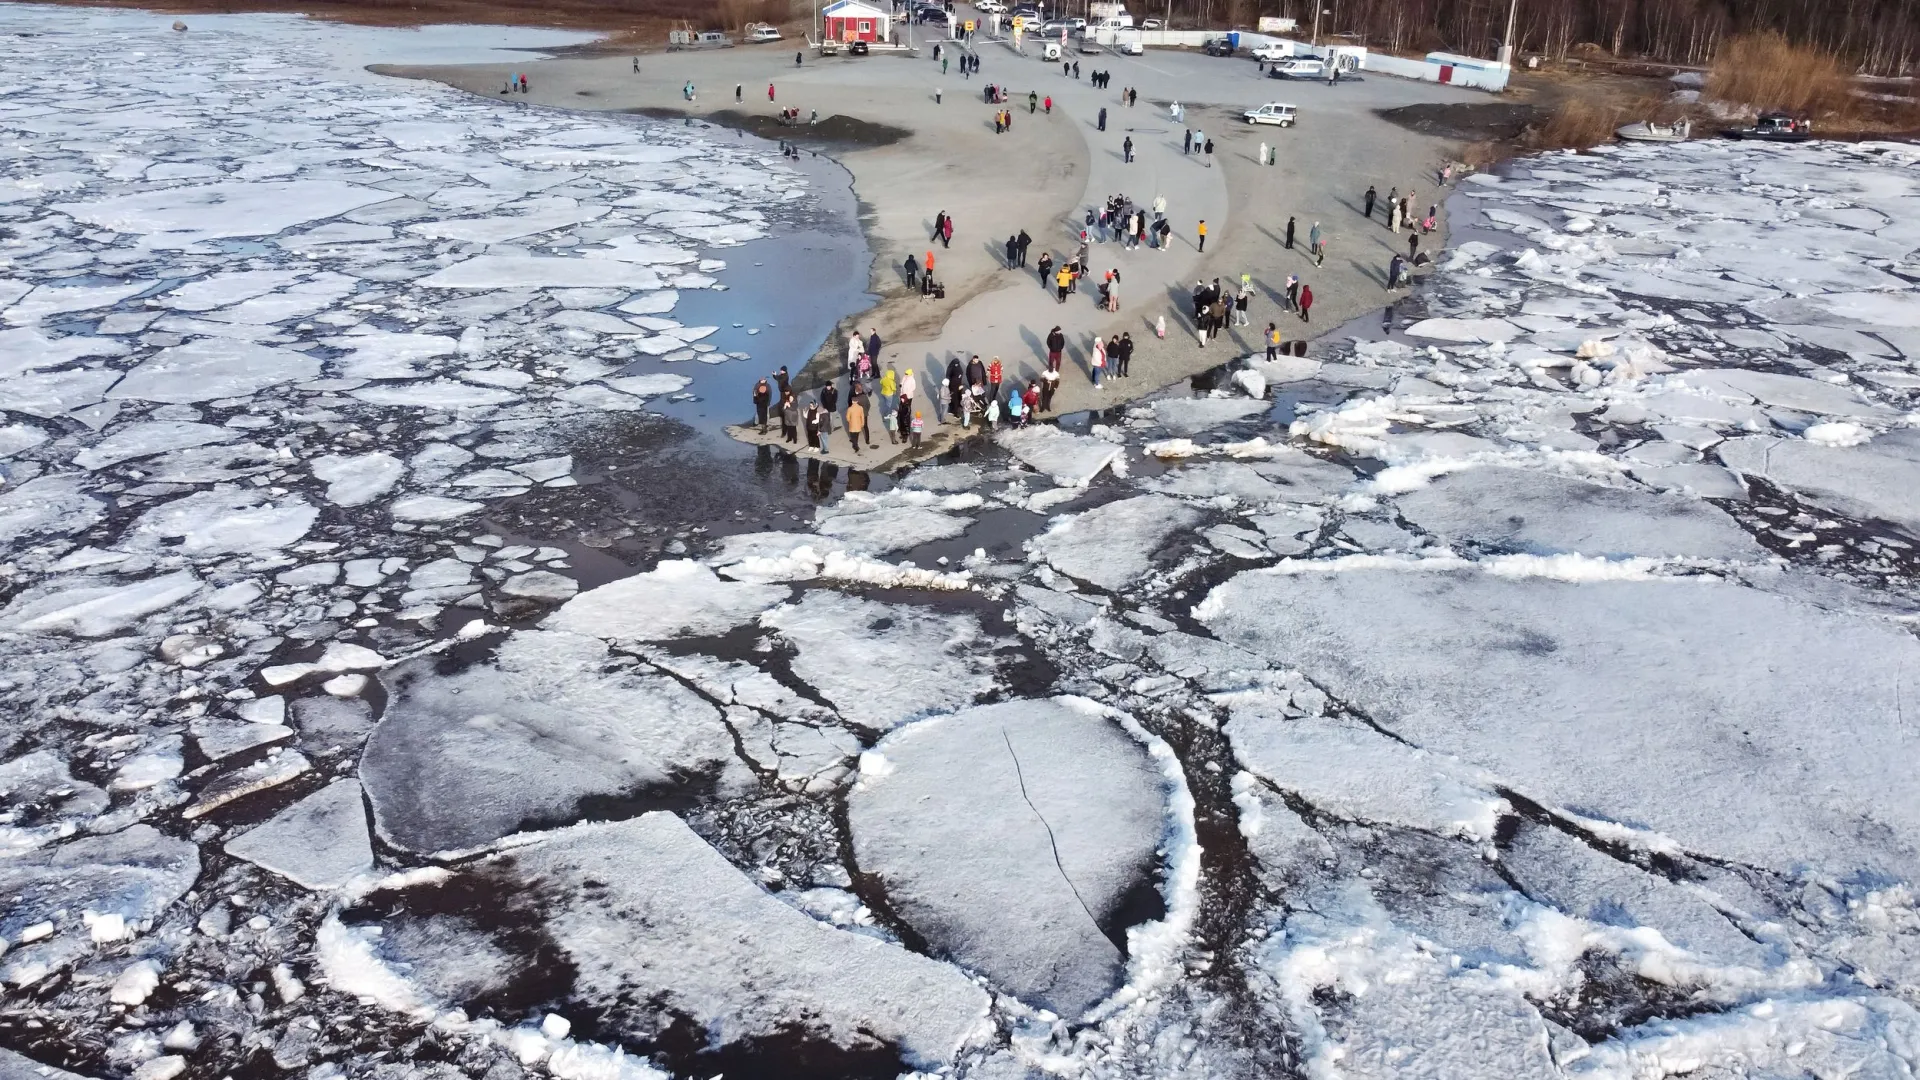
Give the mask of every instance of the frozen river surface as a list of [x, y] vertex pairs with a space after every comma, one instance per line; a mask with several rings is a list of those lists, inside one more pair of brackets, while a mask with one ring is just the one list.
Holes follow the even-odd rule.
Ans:
[[726, 283], [716, 250], [766, 237], [816, 202], [808, 177], [757, 145], [691, 128], [527, 110], [341, 72], [326, 29], [262, 18], [174, 36], [145, 16], [55, 16], [15, 7], [0, 16], [0, 544], [0, 1074], [93, 1076], [516, 1077], [1245, 1077], [1384, 1078], [1909, 1077], [1920, 1064], [1920, 779], [1904, 699], [1916, 683], [1920, 212], [1912, 147], [1696, 145], [1538, 158], [1464, 188], [1489, 236], [1442, 254], [1415, 321], [1384, 341], [1326, 342], [1314, 359], [1248, 360], [1199, 387], [1055, 429], [1011, 433], [756, 532], [719, 520], [626, 567], [580, 543], [609, 485], [601, 465], [660, 444], [661, 412], [733, 356], [673, 316], [682, 295]]

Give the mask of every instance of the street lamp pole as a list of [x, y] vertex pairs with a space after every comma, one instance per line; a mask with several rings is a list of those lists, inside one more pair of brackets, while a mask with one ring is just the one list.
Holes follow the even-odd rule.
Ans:
[[1508, 66], [1511, 71], [1513, 63], [1513, 40], [1516, 28], [1517, 4], [1518, 0], [1510, 0], [1509, 17], [1499, 57], [1501, 63]]

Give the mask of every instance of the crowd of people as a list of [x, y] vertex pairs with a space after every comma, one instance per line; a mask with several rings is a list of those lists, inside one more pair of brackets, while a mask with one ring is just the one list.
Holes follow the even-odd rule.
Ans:
[[[876, 424], [885, 432], [889, 445], [922, 446], [927, 419], [917, 375], [911, 365], [902, 373], [894, 363], [879, 361], [882, 340], [876, 327], [866, 337], [851, 333], [848, 344], [847, 389], [843, 407], [838, 378], [831, 379], [802, 401], [785, 366], [756, 382], [752, 395], [758, 432], [764, 436], [777, 423], [782, 441], [802, 452], [832, 453], [836, 419], [854, 456], [878, 447], [873, 430]], [[998, 356], [985, 363], [977, 354], [964, 361], [956, 354], [945, 367], [946, 417], [964, 427], [1024, 426], [1037, 416], [1051, 412], [1061, 376], [1057, 359], [1044, 371], [1022, 383], [1006, 381], [1004, 366]], [[1102, 365], [1114, 365], [1118, 376], [1125, 377], [1132, 350], [1131, 335], [1120, 335], [1109, 344], [1095, 338], [1095, 383]]]

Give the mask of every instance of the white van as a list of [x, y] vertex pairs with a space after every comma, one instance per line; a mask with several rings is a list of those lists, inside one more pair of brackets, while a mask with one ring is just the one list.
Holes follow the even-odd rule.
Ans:
[[1060, 44], [1056, 41], [1047, 41], [1042, 45], [1041, 54], [1041, 59], [1046, 62], [1060, 62], [1062, 54]]
[[1296, 105], [1283, 103], [1267, 103], [1253, 110], [1249, 110], [1242, 115], [1249, 124], [1270, 124], [1282, 127], [1290, 127], [1294, 125], [1297, 115]]
[[1082, 32], [1090, 35], [1103, 31], [1130, 30], [1134, 28], [1134, 20], [1130, 15], [1122, 14], [1097, 19], [1087, 25]]

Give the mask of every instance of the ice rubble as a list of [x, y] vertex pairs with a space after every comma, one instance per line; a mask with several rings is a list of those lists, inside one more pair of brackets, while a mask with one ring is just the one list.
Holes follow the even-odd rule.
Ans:
[[558, 630], [518, 631], [502, 641], [492, 659], [452, 673], [440, 673], [436, 659], [414, 660], [381, 673], [390, 699], [367, 744], [360, 770], [382, 839], [404, 850], [426, 853], [475, 849], [518, 831], [576, 819], [600, 800], [627, 799], [686, 786], [721, 790], [747, 783], [719, 711], [672, 678], [623, 663], [599, 640]]
[[1046, 699], [977, 707], [898, 729], [862, 756], [860, 779], [848, 801], [855, 853], [863, 870], [881, 878], [896, 912], [936, 949], [1023, 999], [1069, 1017], [1079, 1016], [1114, 990], [1121, 981], [1125, 958], [1113, 942], [1127, 894], [1150, 878], [1164, 827], [1159, 779], [1143, 748], [1111, 719]]

